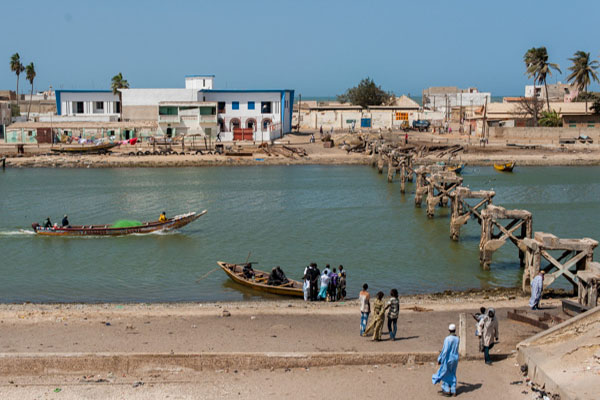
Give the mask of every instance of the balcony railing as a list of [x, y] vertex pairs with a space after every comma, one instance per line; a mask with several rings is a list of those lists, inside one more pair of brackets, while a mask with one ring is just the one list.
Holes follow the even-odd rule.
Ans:
[[159, 121], [162, 122], [179, 122], [180, 120], [180, 119], [179, 115], [159, 115]]

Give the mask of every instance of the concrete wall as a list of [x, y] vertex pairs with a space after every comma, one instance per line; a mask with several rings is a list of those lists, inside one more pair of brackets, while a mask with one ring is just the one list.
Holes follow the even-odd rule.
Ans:
[[188, 89], [202, 90], [203, 89], [213, 89], [214, 77], [210, 76], [186, 76], [185, 79], [185, 88]]
[[123, 106], [123, 121], [144, 120], [158, 120], [158, 105], [146, 106]]
[[519, 139], [542, 140], [547, 141], [552, 140], [557, 141], [563, 138], [572, 138], [577, 137], [580, 135], [586, 135], [590, 137], [594, 140], [594, 143], [600, 143], [600, 128], [570, 128], [524, 127], [489, 127], [489, 132], [490, 138], [497, 139], [507, 139], [505, 140]]
[[193, 101], [197, 101], [197, 90], [193, 89], [121, 89], [122, 94], [123, 110], [128, 106], [158, 106], [159, 102]]

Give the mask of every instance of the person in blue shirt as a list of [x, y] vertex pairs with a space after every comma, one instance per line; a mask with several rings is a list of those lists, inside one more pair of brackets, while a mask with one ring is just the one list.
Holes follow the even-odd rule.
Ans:
[[435, 384], [442, 382], [442, 394], [446, 396], [456, 396], [456, 386], [457, 382], [456, 373], [459, 358], [458, 349], [460, 339], [455, 335], [456, 328], [455, 324], [449, 324], [449, 335], [445, 338], [442, 351], [438, 357], [438, 363], [440, 366], [437, 372], [432, 377], [432, 383]]

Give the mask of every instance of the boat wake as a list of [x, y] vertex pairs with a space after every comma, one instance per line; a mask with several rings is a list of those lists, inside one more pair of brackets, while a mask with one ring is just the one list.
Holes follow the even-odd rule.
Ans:
[[0, 231], [0, 236], [22, 236], [35, 235], [35, 232], [34, 232], [30, 230], [18, 229], [20, 230], [4, 231]]

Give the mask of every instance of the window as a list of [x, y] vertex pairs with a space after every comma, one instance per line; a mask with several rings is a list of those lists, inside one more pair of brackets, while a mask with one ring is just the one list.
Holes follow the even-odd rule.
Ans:
[[178, 111], [177, 107], [168, 107], [164, 106], [166, 107], [159, 107], [159, 115], [178, 115]]
[[268, 114], [272, 113], [272, 103], [270, 102], [261, 102], [261, 113], [266, 114]]
[[104, 108], [104, 103], [100, 101], [101, 102], [96, 102], [96, 109], [99, 110], [103, 110]]
[[120, 106], [120, 102], [115, 102], [115, 111], [116, 113], [120, 113], [121, 108]]
[[224, 102], [218, 102], [218, 113], [225, 113], [225, 109], [226, 103]]
[[215, 111], [216, 111], [215, 107], [200, 107], [200, 115], [215, 115]]
[[82, 102], [75, 102], [75, 113], [80, 114], [84, 113], [84, 103]]
[[590, 128], [594, 128], [595, 126], [595, 124], [593, 123], [588, 123], [587, 127]]
[[576, 124], [569, 124], [569, 128], [576, 128]]
[[248, 110], [255, 110], [255, 102], [253, 101], [249, 101], [247, 107], [248, 105]]
[[232, 110], [239, 110], [239, 102], [237, 101], [233, 101], [232, 104]]

